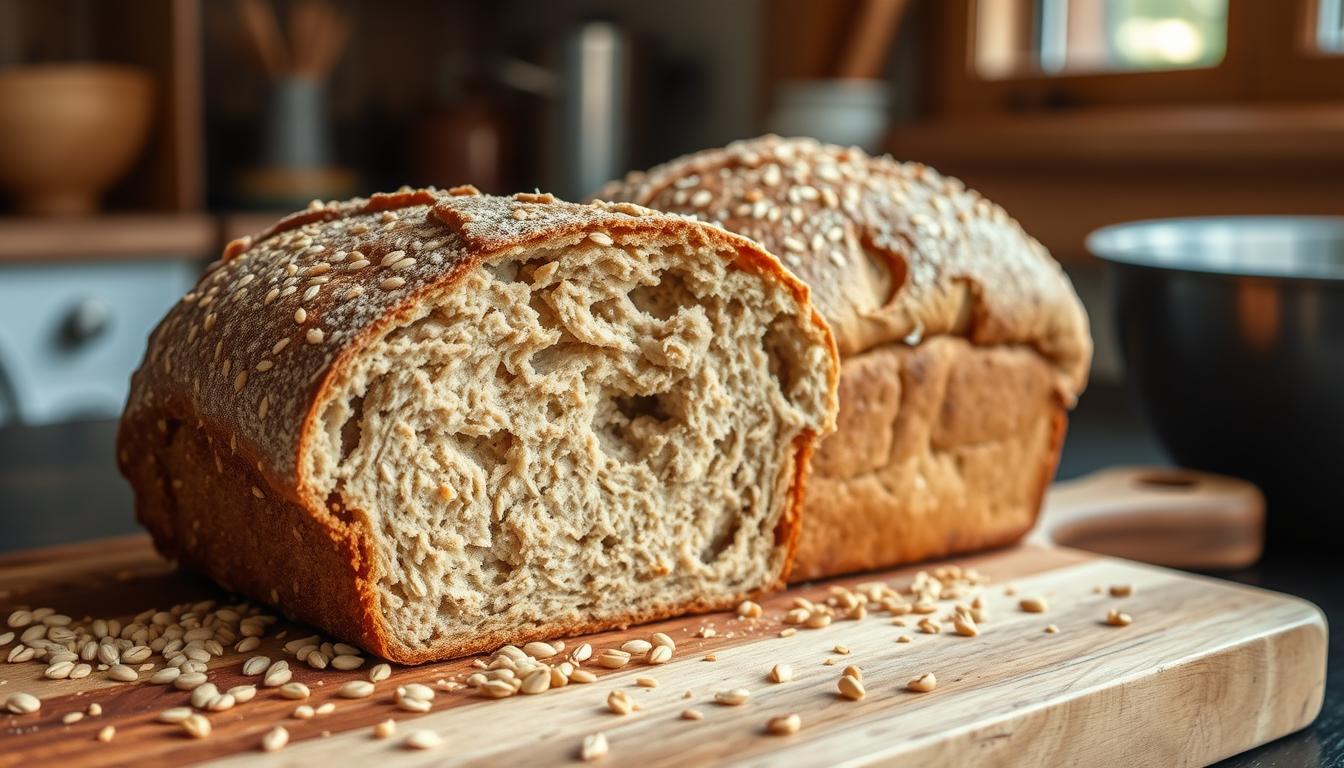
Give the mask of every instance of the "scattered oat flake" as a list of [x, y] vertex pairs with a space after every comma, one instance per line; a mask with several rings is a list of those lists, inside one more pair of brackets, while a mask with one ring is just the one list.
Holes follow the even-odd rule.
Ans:
[[931, 672], [908, 681], [906, 686], [908, 690], [915, 692], [931, 692], [936, 688], [937, 682], [935, 674]]
[[431, 730], [425, 729], [419, 729], [409, 733], [405, 739], [404, 744], [408, 749], [423, 750], [433, 749], [441, 745], [443, 740], [439, 734]]
[[720, 691], [715, 694], [715, 702], [729, 706], [739, 706], [746, 703], [750, 697], [750, 692], [746, 689], [740, 688]]
[[1019, 606], [1022, 611], [1030, 613], [1043, 613], [1049, 608], [1044, 598], [1037, 596], [1024, 597], [1019, 602]]
[[261, 744], [264, 751], [269, 752], [277, 751], [286, 746], [289, 740], [289, 732], [282, 726], [275, 726], [263, 736]]
[[580, 759], [584, 761], [593, 761], [598, 760], [606, 756], [609, 751], [609, 745], [605, 734], [601, 733], [586, 735], [580, 744], [579, 755]]
[[796, 714], [791, 713], [786, 715], [778, 715], [770, 718], [767, 724], [767, 731], [773, 735], [791, 735], [797, 733], [801, 727], [801, 718]]

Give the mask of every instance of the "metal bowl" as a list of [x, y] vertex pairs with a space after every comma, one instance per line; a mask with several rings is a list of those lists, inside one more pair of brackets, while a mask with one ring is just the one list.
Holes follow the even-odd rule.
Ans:
[[1344, 217], [1263, 217], [1193, 218], [1143, 221], [1102, 228], [1087, 238], [1088, 250], [1111, 265], [1119, 332], [1130, 386], [1163, 444], [1182, 466], [1246, 478], [1263, 488], [1269, 502], [1270, 544], [1344, 529], [1344, 515], [1340, 515], [1344, 467]]

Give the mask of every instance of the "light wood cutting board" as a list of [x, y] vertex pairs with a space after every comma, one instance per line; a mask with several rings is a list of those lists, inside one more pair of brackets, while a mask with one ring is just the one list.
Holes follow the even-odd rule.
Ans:
[[[1327, 630], [1319, 609], [1293, 597], [1077, 551], [1026, 546], [956, 561], [977, 568], [994, 582], [983, 591], [990, 614], [977, 637], [921, 633], [894, 625], [886, 612], [780, 638], [780, 619], [794, 595], [824, 600], [828, 584], [800, 587], [764, 600], [765, 618], [752, 622], [725, 613], [685, 618], [588, 637], [597, 650], [663, 630], [677, 641], [672, 663], [599, 672], [599, 682], [502, 700], [484, 700], [470, 691], [439, 691], [430, 714], [415, 715], [395, 709], [391, 694], [397, 684], [452, 679], [472, 671], [469, 660], [399, 669], [367, 700], [337, 699], [335, 688], [368, 672], [315, 671], [291, 659], [296, 678], [314, 690], [310, 704], [335, 701], [335, 712], [307, 722], [288, 717], [296, 705], [266, 688], [250, 703], [210, 716], [214, 734], [199, 742], [153, 719], [160, 710], [185, 704], [188, 694], [145, 682], [118, 685], [97, 672], [82, 681], [45, 681], [40, 663], [0, 664], [0, 700], [18, 689], [41, 696], [43, 707], [34, 715], [0, 715], [0, 765], [172, 765], [205, 761], [236, 765], [574, 765], [582, 737], [601, 731], [611, 744], [603, 765], [684, 766], [719, 762], [746, 765], [952, 764], [1181, 766], [1210, 763], [1297, 730], [1313, 721], [1323, 699]], [[209, 584], [180, 577], [154, 555], [143, 536], [0, 557], [0, 620], [16, 607], [50, 605], [71, 615], [130, 616], [146, 608], [217, 596]], [[868, 696], [856, 703], [836, 696], [836, 681], [847, 664], [862, 666]], [[213, 661], [210, 677], [222, 689], [245, 682], [239, 653]], [[434, 729], [446, 739], [435, 751], [409, 751], [401, 738], [414, 728]], [[800, 714], [803, 728], [794, 736], [769, 736], [763, 727], [772, 714]], [[642, 708], [628, 717], [609, 713], [604, 700], [617, 687], [626, 689]], [[274, 754], [259, 751], [260, 736], [279, 722], [291, 732], [290, 746]], [[739, 686], [752, 691], [749, 703], [736, 707], [713, 704], [714, 692]], [[834, 581], [847, 585], [878, 578], [904, 587], [918, 568]], [[909, 693], [906, 680], [932, 670], [940, 683], [932, 693]], [[768, 682], [767, 673], [777, 661], [792, 664], [796, 678], [785, 685]], [[388, 741], [371, 738], [371, 725], [389, 717], [398, 721], [398, 734]], [[1043, 595], [1051, 607], [1042, 615], [1018, 609], [1020, 595]], [[64, 726], [61, 717], [97, 701], [104, 714]], [[1127, 628], [1102, 622], [1111, 607], [1121, 607], [1135, 619]], [[1121, 600], [1094, 589], [1115, 584], [1134, 584], [1134, 596]], [[283, 659], [282, 642], [269, 637], [258, 653]], [[678, 718], [687, 706], [704, 712], [702, 722]], [[94, 738], [109, 723], [117, 728], [110, 744]], [[639, 676], [655, 677], [657, 689], [635, 687]], [[714, 627], [714, 638], [695, 637], [701, 627]]]

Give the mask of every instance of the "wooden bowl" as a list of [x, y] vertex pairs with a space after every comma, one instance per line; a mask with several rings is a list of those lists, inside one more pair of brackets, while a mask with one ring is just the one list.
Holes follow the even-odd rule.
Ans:
[[101, 64], [62, 64], [0, 68], [0, 185], [13, 198], [22, 212], [33, 214], [88, 214], [97, 210], [101, 194], [127, 172], [143, 147], [151, 118], [152, 82], [146, 71], [130, 67]]

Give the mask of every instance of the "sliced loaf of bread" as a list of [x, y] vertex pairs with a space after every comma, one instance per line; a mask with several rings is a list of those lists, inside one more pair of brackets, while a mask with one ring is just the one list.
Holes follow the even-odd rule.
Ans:
[[830, 330], [809, 302], [808, 289], [758, 245], [718, 228], [628, 204], [573, 205], [542, 194], [493, 197], [463, 189], [409, 191], [311, 207], [254, 238], [235, 242], [154, 331], [118, 434], [120, 466], [136, 491], [137, 513], [163, 553], [221, 583], [395, 662], [417, 663], [565, 633], [599, 630], [689, 611], [717, 609], [785, 582], [798, 535], [804, 480], [815, 441], [834, 427], [838, 362]]

